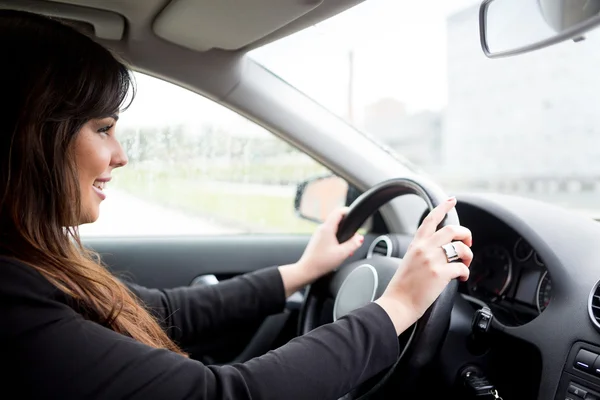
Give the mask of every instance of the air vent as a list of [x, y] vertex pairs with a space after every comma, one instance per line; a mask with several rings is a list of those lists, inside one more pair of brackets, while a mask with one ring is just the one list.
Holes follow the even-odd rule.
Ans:
[[588, 307], [590, 318], [595, 327], [600, 330], [600, 282], [597, 282], [592, 291], [589, 298]]
[[387, 257], [391, 257], [393, 250], [392, 241], [388, 236], [383, 235], [376, 238], [371, 244], [368, 250], [367, 254], [367, 258], [371, 258], [375, 255]]

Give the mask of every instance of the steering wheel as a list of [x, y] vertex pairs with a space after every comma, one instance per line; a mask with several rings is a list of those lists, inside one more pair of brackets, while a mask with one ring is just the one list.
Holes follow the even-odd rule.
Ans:
[[[309, 286], [300, 312], [299, 323], [299, 334], [302, 335], [323, 324], [334, 321], [351, 311], [367, 304], [382, 295], [401, 262], [401, 258], [389, 257], [373, 257], [366, 260], [354, 261], [321, 278]], [[403, 384], [408, 384], [416, 378], [418, 372], [431, 361], [437, 352], [448, 329], [452, 309], [459, 282], [452, 280], [432, 305], [417, 322], [404, 333], [409, 333], [408, 341], [401, 342], [401, 353], [396, 363], [388, 370], [364, 383], [346, 395], [343, 399], [354, 399], [374, 393], [391, 376], [395, 369], [401, 366], [409, 372], [408, 377], [404, 374]], [[382, 206], [394, 198], [409, 194], [417, 195], [427, 203], [428, 208], [432, 209], [447, 198], [442, 194], [410, 179], [404, 178], [395, 178], [376, 185], [357, 198], [351, 205], [346, 215], [339, 225], [337, 235], [340, 243], [350, 239], [366, 220]], [[438, 229], [446, 225], [455, 225], [459, 223], [456, 211], [452, 210], [443, 220]]]

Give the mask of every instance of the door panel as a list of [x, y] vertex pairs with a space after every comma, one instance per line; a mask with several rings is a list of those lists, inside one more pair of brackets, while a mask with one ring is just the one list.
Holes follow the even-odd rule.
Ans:
[[309, 240], [307, 235], [226, 235], [214, 237], [203, 236], [197, 237], [178, 237], [156, 238], [152, 237], [134, 238], [89, 238], [84, 241], [86, 245], [101, 254], [102, 258], [112, 271], [118, 274], [123, 272], [135, 282], [144, 286], [156, 288], [167, 288], [190, 285], [196, 277], [207, 274], [213, 274], [221, 279], [275, 265], [291, 264], [299, 259]]

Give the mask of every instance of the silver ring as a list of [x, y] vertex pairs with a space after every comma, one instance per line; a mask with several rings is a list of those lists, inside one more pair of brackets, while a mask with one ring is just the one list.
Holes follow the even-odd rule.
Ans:
[[459, 260], [460, 258], [453, 243], [449, 243], [442, 246], [441, 246], [445, 253], [448, 263], [450, 263]]

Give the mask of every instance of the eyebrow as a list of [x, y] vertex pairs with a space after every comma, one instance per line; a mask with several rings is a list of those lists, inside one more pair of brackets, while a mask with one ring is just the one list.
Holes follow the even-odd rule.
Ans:
[[115, 122], [118, 121], [119, 117], [119, 115], [115, 113], [115, 114], [106, 115], [102, 116], [98, 116], [97, 119], [99, 120], [107, 118], [112, 118]]

